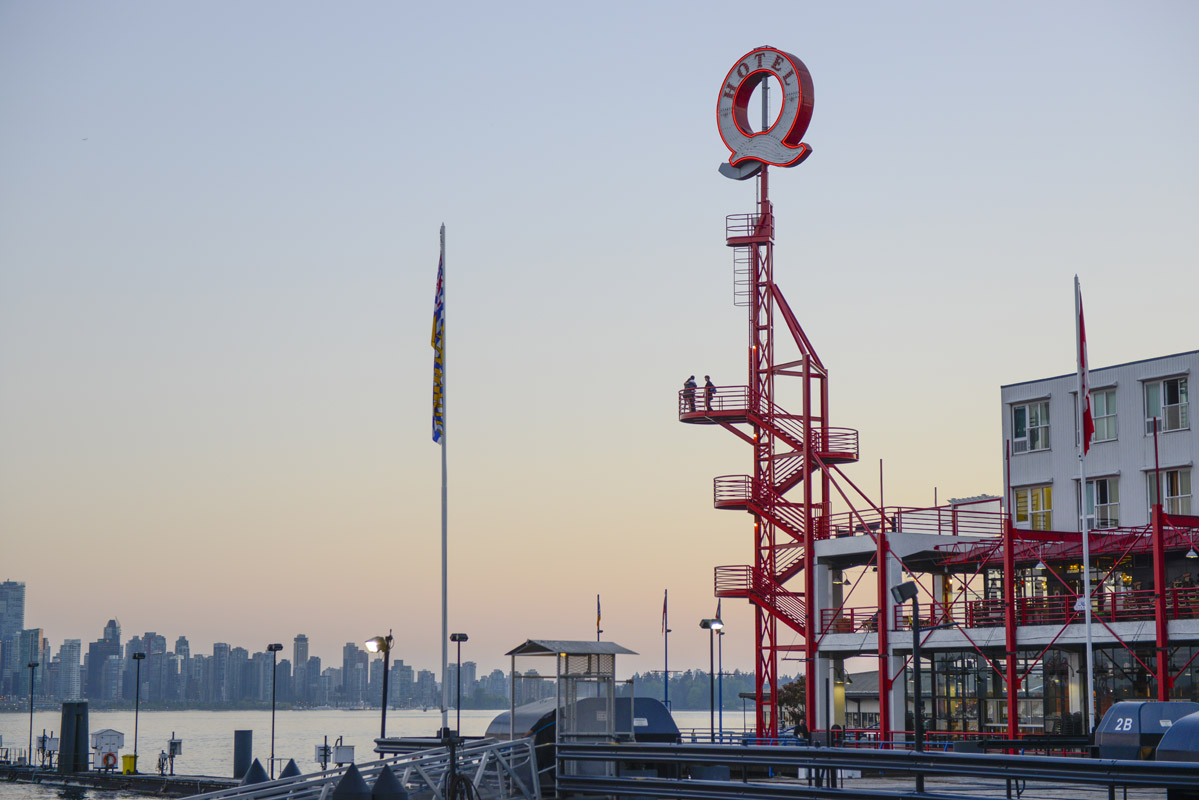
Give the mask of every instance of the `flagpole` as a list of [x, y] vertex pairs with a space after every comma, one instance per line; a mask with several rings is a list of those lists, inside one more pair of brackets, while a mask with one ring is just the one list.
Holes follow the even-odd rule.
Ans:
[[670, 632], [668, 621], [668, 590], [664, 590], [663, 619], [664, 651], [664, 705], [669, 713], [670, 709], [669, 690], [669, 652], [668, 641]]
[[445, 226], [443, 222], [440, 231], [440, 254], [443, 273], [442, 294], [442, 402], [441, 469], [441, 671], [442, 686], [441, 710], [441, 728], [444, 733], [448, 728], [448, 704], [449, 696], [448, 673], [448, 496], [447, 474], [448, 398], [447, 394], [448, 340], [446, 333], [446, 286], [448, 282], [445, 278]]
[[1078, 276], [1075, 276], [1076, 355], [1078, 364], [1078, 397], [1076, 415], [1076, 422], [1079, 433], [1078, 454], [1080, 481], [1080, 499], [1084, 581], [1085, 593], [1084, 613], [1086, 642], [1086, 665], [1088, 706], [1087, 729], [1093, 731], [1095, 727], [1095, 700], [1092, 625], [1092, 596], [1088, 522], [1087, 524], [1085, 455], [1087, 432], [1084, 425], [1084, 408], [1088, 398], [1083, 394], [1089, 390], [1084, 377], [1084, 348], [1082, 322], [1081, 291]]

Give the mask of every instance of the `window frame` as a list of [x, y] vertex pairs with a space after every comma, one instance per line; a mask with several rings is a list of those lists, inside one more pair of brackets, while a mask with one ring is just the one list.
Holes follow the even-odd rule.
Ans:
[[[1020, 454], [1050, 450], [1050, 431], [1051, 419], [1048, 397], [1011, 404], [1011, 416], [1012, 450], [1013, 454]], [[1032, 416], [1031, 410], [1034, 406], [1043, 407], [1043, 422], [1035, 426], [1031, 424]], [[1017, 413], [1023, 410], [1024, 422], [1024, 436], [1017, 436], [1019, 426], [1017, 422]], [[1033, 446], [1035, 440], [1039, 442], [1043, 436], [1043, 444], [1037, 448]]]
[[[1155, 417], [1161, 421], [1156, 430], [1163, 433], [1189, 429], [1189, 388], [1187, 375], [1176, 375], [1168, 377], [1150, 379], [1143, 381], [1143, 398], [1146, 435], [1153, 435]], [[1176, 384], [1176, 403], [1167, 403], [1168, 384]], [[1171, 425], [1170, 410], [1177, 410], [1174, 415], [1175, 421]], [[1153, 413], [1153, 404], [1158, 405], [1158, 414]], [[1154, 397], [1151, 401], [1151, 393]]]
[[[1048, 483], [1013, 488], [1015, 508], [1012, 517], [1014, 526], [1023, 530], [1053, 530], [1052, 523], [1053, 508], [1052, 504], [1053, 484]], [[1041, 506], [1034, 509], [1034, 497]], [[1023, 513], [1021, 509], [1022, 494], [1024, 496]], [[1042, 518], [1039, 522], [1041, 526], [1038, 526], [1038, 517]], [[1048, 499], [1048, 506], [1044, 504]], [[1025, 518], [1021, 519], [1022, 512]]]
[[[1094, 389], [1091, 393], [1093, 422], [1095, 427], [1095, 434], [1092, 438], [1092, 444], [1098, 442], [1113, 441], [1118, 439], [1118, 403], [1116, 389], [1112, 387]], [[1096, 402], [1096, 397], [1104, 395], [1104, 414], [1099, 414]], [[1105, 428], [1110, 427], [1110, 437], [1100, 438], [1101, 420]]]
[[[1160, 470], [1166, 492], [1162, 505], [1165, 513], [1173, 515], [1190, 515], [1193, 507], [1193, 495], [1192, 468], [1188, 466], [1180, 466]], [[1158, 495], [1155, 472], [1151, 470], [1147, 473], [1148, 479], [1148, 499], [1150, 507], [1154, 505]]]
[[[1084, 513], [1086, 517], [1088, 530], [1103, 530], [1119, 527], [1119, 476], [1099, 476], [1094, 478], [1088, 478], [1086, 482], [1086, 489], [1084, 493]], [[1103, 520], [1109, 524], [1099, 525], [1100, 518], [1099, 511], [1101, 509], [1114, 509], [1114, 516], [1108, 515]], [[1107, 503], [1101, 503], [1097, 502], [1100, 494], [1106, 495]], [[1100, 493], [1098, 484], [1104, 484], [1104, 490]]]

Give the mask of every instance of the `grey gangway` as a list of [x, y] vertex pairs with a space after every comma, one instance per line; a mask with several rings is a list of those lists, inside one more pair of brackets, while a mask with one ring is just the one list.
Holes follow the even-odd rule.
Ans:
[[[456, 771], [460, 780], [469, 780], [479, 800], [541, 800], [532, 739], [525, 738], [500, 742], [487, 739], [456, 748]], [[419, 795], [430, 800], [448, 800], [445, 795], [450, 756], [444, 747], [409, 755], [397, 756], [355, 765], [358, 773], [368, 785], [373, 785], [384, 766], [388, 766], [410, 796]], [[331, 800], [335, 790], [349, 766], [197, 795], [190, 800]]]

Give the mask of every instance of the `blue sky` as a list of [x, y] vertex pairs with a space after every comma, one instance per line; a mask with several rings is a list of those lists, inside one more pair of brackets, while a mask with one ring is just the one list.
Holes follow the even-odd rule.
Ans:
[[[110, 3], [0, 2], [0, 474], [3, 576], [29, 583], [29, 618], [52, 638], [95, 638], [110, 615], [132, 632], [187, 633], [197, 650], [219, 639], [255, 649], [303, 631], [325, 658], [390, 626], [405, 631], [408, 661], [430, 666], [438, 659], [439, 454], [429, 437], [430, 319], [440, 223], [447, 223], [453, 627], [471, 632], [472, 657], [488, 669], [524, 638], [593, 636], [594, 594], [603, 593], [606, 636], [644, 654], [627, 666], [657, 668], [662, 589], [672, 590], [672, 663], [700, 666], [707, 644], [694, 621], [713, 613], [711, 567], [750, 560], [749, 518], [711, 509], [711, 477], [749, 471], [749, 452], [725, 433], [680, 426], [673, 417], [675, 392], [690, 373], [743, 383], [745, 316], [732, 305], [732, 259], [723, 241], [724, 215], [752, 211], [752, 186], [722, 179], [714, 108], [721, 80], [740, 54], [765, 43], [796, 53], [814, 76], [813, 157], [771, 180], [778, 221], [775, 276], [832, 374], [832, 424], [861, 429], [862, 461], [851, 476], [871, 487], [884, 460], [888, 503], [911, 505], [1001, 490], [999, 385], [1073, 370], [1072, 277], [1082, 279], [1094, 366], [1197, 348], [1194, 227], [1199, 207], [1197, 7], [1190, 3], [762, 3], [740, 9], [717, 3]], [[729, 602], [726, 664], [751, 668], [752, 615]]]

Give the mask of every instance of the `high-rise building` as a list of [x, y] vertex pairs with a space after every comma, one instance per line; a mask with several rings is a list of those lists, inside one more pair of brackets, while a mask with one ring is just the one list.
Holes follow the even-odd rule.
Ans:
[[229, 666], [230, 646], [226, 643], [214, 643], [210, 678], [206, 683], [206, 701], [211, 702], [221, 702], [229, 699], [227, 687]]
[[20, 632], [24, 629], [25, 607], [25, 583], [7, 580], [0, 584], [0, 694], [15, 691], [19, 666], [17, 642]]
[[248, 649], [240, 647], [232, 647], [229, 652], [225, 701], [236, 701], [252, 697], [254, 687], [249, 668], [250, 661]]
[[342, 694], [345, 701], [356, 703], [362, 700], [366, 691], [367, 679], [367, 653], [359, 648], [355, 642], [348, 642], [343, 648], [343, 662], [341, 671], [342, 681]]
[[191, 668], [190, 645], [186, 637], [181, 635], [176, 640], [174, 651], [177, 662], [177, 682], [174, 697], [180, 701], [185, 702], [189, 701], [189, 687], [191, 676]]
[[[33, 695], [45, 695], [44, 675], [49, 659], [44, 656], [44, 631], [39, 627], [20, 631], [17, 638], [16, 649], [17, 661], [19, 665], [16, 683], [16, 693], [20, 696], [30, 696], [30, 677], [33, 676]], [[27, 664], [38, 661], [39, 667], [35, 669], [28, 669]]]
[[81, 686], [81, 639], [66, 639], [60, 648], [57, 657], [59, 664], [57, 679], [53, 694], [57, 699], [70, 701], [82, 699]]
[[319, 699], [317, 696], [322, 674], [322, 663], [320, 657], [316, 656], [310, 656], [307, 664], [306, 689], [306, 702], [322, 705], [328, 702], [327, 696]]
[[308, 675], [307, 668], [309, 656], [308, 651], [308, 639], [306, 635], [300, 634], [294, 638], [293, 647], [293, 659], [294, 669], [292, 683], [292, 702], [299, 704], [307, 703], [309, 697], [308, 686]]
[[462, 662], [461, 677], [461, 689], [462, 697], [468, 700], [474, 695], [477, 682], [477, 663], [472, 661]]
[[110, 619], [106, 625], [101, 639], [90, 643], [88, 648], [87, 665], [86, 697], [91, 700], [112, 699], [120, 699], [119, 687], [105, 686], [105, 671], [107, 667], [107, 661], [110, 656], [121, 656], [120, 625], [115, 619]]

